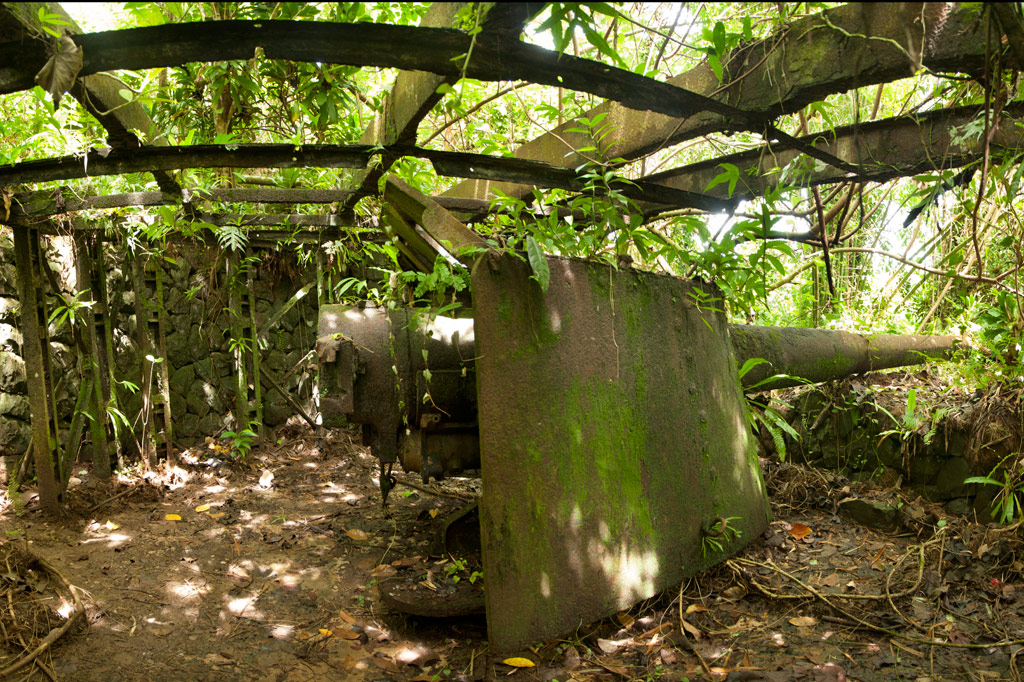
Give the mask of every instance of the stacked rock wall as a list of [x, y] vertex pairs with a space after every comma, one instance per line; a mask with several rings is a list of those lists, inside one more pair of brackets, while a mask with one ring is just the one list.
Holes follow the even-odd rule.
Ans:
[[[162, 269], [163, 304], [167, 312], [165, 361], [169, 370], [170, 403], [176, 446], [190, 446], [233, 426], [234, 362], [231, 351], [228, 280], [222, 251], [208, 247], [174, 245], [150, 261]], [[30, 432], [25, 367], [22, 359], [18, 291], [10, 234], [0, 234], [0, 457], [23, 456], [29, 445]], [[120, 410], [134, 423], [141, 407], [141, 396], [127, 384], [141, 385], [143, 363], [138, 350], [136, 295], [150, 306], [157, 297], [148, 286], [137, 292], [132, 285], [130, 263], [119, 246], [105, 245], [117, 397]], [[260, 357], [264, 367], [312, 414], [316, 363], [306, 356], [316, 343], [317, 297], [314, 288], [275, 323], [260, 340]], [[302, 269], [291, 254], [263, 251], [251, 265], [256, 327], [261, 330], [299, 289], [315, 280], [315, 272]], [[65, 439], [80, 385], [81, 363], [74, 349], [70, 327], [66, 323], [60, 330], [51, 325], [51, 356], [58, 384], [56, 406]], [[51, 268], [67, 293], [74, 278], [68, 241], [57, 237], [45, 245]], [[295, 413], [279, 392], [263, 387], [263, 425], [270, 427], [280, 426]], [[61, 301], [49, 295], [46, 302], [51, 312]]]

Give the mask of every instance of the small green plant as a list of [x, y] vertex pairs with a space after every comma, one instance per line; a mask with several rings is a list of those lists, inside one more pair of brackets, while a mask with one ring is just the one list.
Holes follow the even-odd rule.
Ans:
[[470, 570], [467, 560], [459, 558], [451, 558], [450, 562], [444, 567], [444, 571], [445, 577], [455, 583], [457, 583], [464, 579], [468, 580], [472, 585], [483, 578], [483, 571]]
[[[795, 441], [800, 441], [800, 434], [770, 405], [771, 399], [767, 402], [760, 402], [752, 398], [747, 398], [747, 419], [752, 429], [756, 431], [763, 429], [771, 436], [780, 460], [784, 462], [787, 453], [784, 435], [788, 435]], [[749, 358], [738, 371], [738, 376], [742, 380], [754, 367], [769, 362], [762, 358]], [[746, 388], [747, 391], [756, 390], [758, 386], [763, 386], [774, 380], [781, 378], [792, 378], [787, 375], [777, 374], [762, 380]]]
[[[976, 476], [965, 479], [964, 484], [980, 484], [997, 486], [1001, 489], [992, 502], [992, 517], [999, 519], [1000, 523], [1009, 524], [1016, 516], [1021, 514], [1021, 497], [1024, 493], [1024, 453], [1014, 452], [1003, 458], [990, 472], [987, 476]], [[1001, 473], [1002, 481], [997, 478]]]
[[85, 309], [89, 309], [94, 305], [94, 301], [88, 300], [81, 300], [80, 297], [87, 295], [90, 290], [84, 290], [69, 297], [60, 293], [62, 304], [55, 307], [49, 318], [48, 323], [55, 325], [55, 329], [60, 329], [66, 321], [72, 328], [75, 326], [78, 314]]
[[219, 438], [230, 441], [229, 448], [230, 457], [234, 460], [241, 460], [247, 455], [258, 435], [250, 428], [245, 428], [238, 432], [230, 431], [225, 431]]
[[742, 533], [733, 524], [741, 519], [733, 515], [733, 517], [718, 517], [708, 526], [702, 528], [702, 555], [706, 558], [711, 554], [722, 552], [725, 545], [730, 543], [741, 537]]

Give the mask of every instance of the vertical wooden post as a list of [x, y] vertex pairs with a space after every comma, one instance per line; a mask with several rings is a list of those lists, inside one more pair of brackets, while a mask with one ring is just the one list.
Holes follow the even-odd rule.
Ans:
[[48, 399], [50, 440], [50, 447], [55, 459], [55, 469], [58, 476], [58, 482], [70, 477], [63, 472], [63, 459], [61, 452], [59, 418], [57, 413], [55, 383], [50, 353], [49, 316], [46, 304], [46, 285], [48, 280], [55, 294], [59, 292], [59, 285], [46, 259], [37, 230], [36, 238], [28, 242], [33, 262], [33, 279], [36, 295], [36, 304], [39, 310], [40, 328], [40, 338], [44, 383]]
[[145, 468], [152, 469], [155, 463], [155, 437], [153, 431], [153, 418], [152, 381], [154, 374], [153, 362], [146, 358], [154, 356], [149, 333], [149, 314], [144, 301], [145, 291], [143, 254], [136, 254], [131, 258], [132, 274], [132, 287], [135, 293], [136, 328], [138, 351], [140, 363], [140, 396], [141, 400], [140, 417], [140, 455]]
[[[108, 447], [106, 401], [103, 394], [103, 380], [105, 365], [105, 353], [100, 345], [93, 305], [83, 307], [80, 317], [83, 323], [81, 328], [85, 347], [89, 355], [83, 359], [83, 376], [87, 371], [92, 377], [92, 390], [89, 399], [89, 411], [92, 418], [89, 425], [92, 442], [92, 453], [93, 473], [100, 479], [107, 479], [112, 474]], [[74, 233], [74, 240], [77, 264], [76, 273], [76, 287], [84, 303], [95, 303], [95, 293], [92, 288], [94, 267], [88, 242], [92, 238], [79, 231]]]
[[36, 265], [32, 245], [33, 241], [38, 242], [38, 232], [32, 228], [13, 226], [16, 269], [17, 267], [23, 340], [23, 352], [26, 368], [32, 431], [32, 447], [41, 506], [47, 513], [58, 514], [60, 510], [50, 435], [50, 414], [44, 358], [48, 353], [48, 348], [44, 349], [47, 319], [45, 315], [44, 302], [40, 300], [37, 278]]
[[240, 433], [249, 427], [249, 401], [244, 342], [244, 333], [242, 321], [242, 297], [241, 290], [242, 284], [239, 280], [239, 254], [234, 251], [229, 251], [226, 258], [227, 278], [229, 293], [230, 333], [232, 339], [236, 381], [235, 392], [235, 433]]
[[255, 304], [254, 281], [251, 269], [247, 273], [247, 294], [244, 301], [245, 314], [242, 321], [244, 326], [247, 327], [246, 337], [251, 340], [251, 376], [253, 388], [253, 395], [256, 430], [262, 439], [265, 434], [265, 428], [263, 424], [263, 409], [260, 367], [261, 363], [258, 330], [255, 315]]
[[[91, 291], [95, 302], [93, 312], [96, 323], [97, 342], [100, 348], [99, 358], [101, 390], [104, 404], [115, 408], [119, 407], [115, 387], [115, 367], [113, 349], [113, 318], [110, 309], [106, 274], [107, 272], [103, 247], [103, 241], [98, 234], [90, 241], [89, 246], [92, 263], [91, 278]], [[112, 421], [108, 418], [108, 441], [115, 444], [118, 465], [124, 467], [122, 443], [116, 434]]]
[[155, 294], [154, 298], [155, 310], [156, 345], [163, 361], [156, 365], [163, 425], [163, 434], [167, 465], [171, 466], [175, 464], [175, 459], [173, 449], [173, 434], [170, 392], [170, 363], [166, 350], [166, 342], [167, 328], [169, 324], [163, 298], [163, 267], [160, 259], [153, 259], [151, 263], [154, 270]]

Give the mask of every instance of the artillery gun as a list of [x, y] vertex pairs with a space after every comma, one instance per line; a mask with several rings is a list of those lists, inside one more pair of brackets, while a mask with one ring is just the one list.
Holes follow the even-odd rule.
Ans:
[[[579, 623], [612, 614], [728, 557], [763, 531], [770, 515], [736, 365], [756, 356], [769, 360], [745, 376], [748, 386], [782, 373], [821, 382], [861, 372], [948, 357], [956, 342], [953, 337], [885, 335], [870, 337], [845, 332], [727, 325], [715, 286], [590, 262], [549, 257], [550, 286], [543, 292], [522, 259], [490, 252], [472, 267], [473, 317], [440, 317], [401, 307], [388, 310], [366, 306], [321, 306], [318, 345], [321, 362], [321, 408], [325, 425], [362, 424], [364, 441], [381, 463], [381, 488], [385, 498], [393, 485], [392, 464], [420, 473], [424, 481], [470, 470], [479, 471], [483, 486], [479, 515], [489, 636], [492, 647], [510, 650], [569, 631]], [[711, 552], [703, 540], [720, 519], [729, 519], [733, 532]], [[785, 386], [785, 378], [761, 386]]]

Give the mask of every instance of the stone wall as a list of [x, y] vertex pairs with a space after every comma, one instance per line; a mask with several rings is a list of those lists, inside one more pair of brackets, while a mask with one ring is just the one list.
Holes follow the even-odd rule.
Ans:
[[[214, 247], [170, 246], [161, 257], [152, 260], [162, 268], [163, 303], [167, 311], [166, 362], [169, 369], [170, 402], [176, 446], [190, 446], [233, 426], [234, 386], [234, 362], [230, 347], [227, 276], [223, 253]], [[16, 274], [10, 233], [0, 234], [0, 456], [20, 456], [28, 449], [30, 433], [25, 368], [21, 355]], [[314, 360], [301, 361], [316, 344], [317, 300], [315, 287], [279, 319], [260, 340], [260, 356], [265, 368], [281, 383], [311, 414], [315, 379]], [[137, 293], [131, 285], [131, 266], [120, 246], [105, 245], [116, 380], [141, 386], [142, 370], [138, 349], [135, 295], [150, 304], [157, 299], [149, 287]], [[257, 330], [263, 327], [299, 289], [315, 280], [315, 272], [300, 268], [291, 254], [256, 250], [261, 260], [251, 266]], [[58, 379], [57, 412], [66, 438], [80, 384], [81, 368], [68, 324], [57, 330], [51, 324], [51, 356]], [[45, 246], [51, 266], [66, 291], [70, 291], [74, 276], [69, 240], [56, 237]], [[263, 387], [263, 425], [270, 427], [280, 426], [296, 412], [278, 392]], [[140, 411], [141, 397], [125, 384], [116, 385], [120, 410], [133, 422]], [[47, 305], [51, 311], [59, 301], [48, 295]]]

